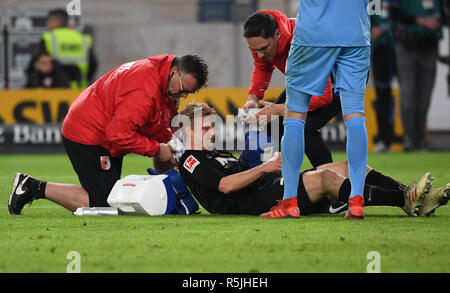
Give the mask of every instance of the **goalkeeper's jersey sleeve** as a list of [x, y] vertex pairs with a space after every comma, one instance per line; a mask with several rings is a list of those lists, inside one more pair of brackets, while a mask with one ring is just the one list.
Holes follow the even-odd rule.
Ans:
[[366, 47], [370, 46], [370, 17], [368, 13], [369, 0], [300, 0], [299, 11], [296, 18], [296, 24], [294, 32], [293, 44], [300, 46], [319, 47]]

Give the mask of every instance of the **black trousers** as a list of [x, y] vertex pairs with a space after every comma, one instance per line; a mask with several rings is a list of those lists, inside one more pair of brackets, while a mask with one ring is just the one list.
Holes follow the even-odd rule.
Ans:
[[395, 50], [393, 46], [385, 46], [381, 45], [373, 48], [372, 51], [372, 65], [373, 69], [376, 93], [376, 98], [375, 107], [377, 115], [378, 135], [379, 140], [383, 142], [387, 146], [391, 145], [393, 138], [395, 107], [392, 93], [391, 84], [393, 78], [396, 73], [396, 63]]
[[[308, 111], [307, 116], [305, 130], [305, 153], [313, 166], [316, 167], [320, 165], [333, 162], [331, 152], [321, 136], [320, 129], [324, 126], [341, 111], [341, 106], [340, 97], [333, 94], [333, 99], [330, 104], [314, 111]], [[276, 100], [274, 103], [279, 104], [285, 103], [286, 97], [286, 91], [284, 90]], [[280, 141], [284, 132], [283, 117], [280, 117], [279, 130], [280, 136], [279, 134]]]
[[425, 43], [413, 42], [400, 42], [396, 49], [396, 54], [397, 66], [400, 89], [400, 100], [402, 123], [404, 131], [403, 146], [405, 150], [421, 149], [425, 147], [425, 131], [427, 123], [428, 112], [431, 101], [433, 88], [436, 76], [438, 52], [438, 45], [437, 41], [430, 41]]

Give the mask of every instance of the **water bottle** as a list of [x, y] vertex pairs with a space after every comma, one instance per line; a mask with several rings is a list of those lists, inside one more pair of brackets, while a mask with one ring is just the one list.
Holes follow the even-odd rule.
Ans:
[[177, 162], [178, 163], [181, 157], [185, 150], [183, 144], [178, 138], [174, 137], [167, 143], [175, 149], [174, 157]]
[[80, 207], [72, 214], [79, 216], [114, 216], [118, 215], [118, 210], [117, 208], [109, 207]]

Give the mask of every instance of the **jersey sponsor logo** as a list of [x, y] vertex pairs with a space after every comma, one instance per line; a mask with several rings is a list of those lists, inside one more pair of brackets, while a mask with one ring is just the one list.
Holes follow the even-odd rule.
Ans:
[[193, 173], [195, 168], [201, 163], [192, 155], [190, 155], [186, 160], [183, 165], [185, 169], [191, 173]]
[[237, 161], [237, 159], [233, 157], [226, 158], [222, 157], [216, 157], [215, 159], [223, 166], [227, 165], [230, 161], [234, 161], [233, 162]]
[[111, 165], [110, 158], [109, 156], [100, 156], [100, 160], [102, 169], [106, 171], [110, 169]]

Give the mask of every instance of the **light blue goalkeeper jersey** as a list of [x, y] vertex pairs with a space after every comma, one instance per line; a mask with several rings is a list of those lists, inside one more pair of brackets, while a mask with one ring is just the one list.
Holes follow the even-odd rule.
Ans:
[[293, 44], [300, 46], [323, 47], [363, 47], [370, 46], [370, 18], [367, 8], [370, 0], [300, 0], [300, 4], [299, 11], [296, 18], [296, 24], [294, 34]]

